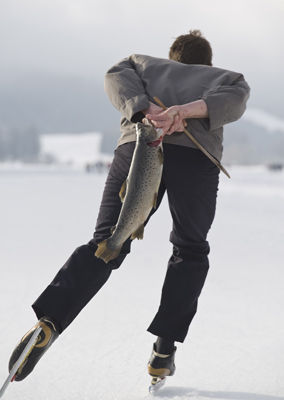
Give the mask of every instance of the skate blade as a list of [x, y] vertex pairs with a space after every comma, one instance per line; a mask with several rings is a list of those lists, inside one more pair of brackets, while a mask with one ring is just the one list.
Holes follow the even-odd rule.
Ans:
[[154, 377], [151, 382], [151, 384], [149, 388], [149, 392], [152, 394], [154, 394], [160, 389], [164, 386], [166, 379], [166, 377]]

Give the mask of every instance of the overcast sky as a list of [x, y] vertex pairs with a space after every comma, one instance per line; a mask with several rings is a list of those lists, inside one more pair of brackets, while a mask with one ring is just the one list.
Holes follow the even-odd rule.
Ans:
[[146, 0], [142, 1], [128, 0], [0, 0], [0, 47], [1, 55], [0, 72], [0, 82], [7, 81], [11, 82], [19, 74], [34, 74], [43, 73], [91, 78], [102, 82], [104, 72], [117, 61], [132, 53], [139, 53], [162, 57], [167, 57], [168, 49], [174, 38], [190, 29], [199, 28], [212, 44], [214, 54], [213, 63], [217, 66], [243, 72], [252, 89], [252, 104], [264, 108], [281, 117], [284, 86], [283, 79], [284, 61], [283, 50], [284, 28], [284, 0], [199, 0], [162, 0]]

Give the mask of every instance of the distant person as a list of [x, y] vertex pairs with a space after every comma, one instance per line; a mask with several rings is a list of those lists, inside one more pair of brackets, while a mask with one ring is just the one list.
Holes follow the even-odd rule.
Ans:
[[[135, 54], [122, 60], [107, 72], [105, 80], [105, 89], [112, 103], [121, 113], [121, 134], [105, 186], [94, 235], [90, 242], [77, 248], [52, 281], [32, 306], [39, 321], [22, 339], [11, 356], [9, 367], [13, 366], [37, 326], [43, 328], [37, 343], [15, 376], [16, 381], [23, 380], [32, 370], [42, 355], [107, 281], [113, 269], [117, 269], [130, 251], [131, 238], [125, 242], [119, 256], [107, 264], [94, 256], [98, 244], [110, 236], [110, 230], [116, 224], [121, 207], [119, 192], [128, 174], [136, 139], [135, 123], [142, 121], [145, 116], [157, 127], [163, 129], [164, 168], [157, 201], [157, 209], [166, 191], [173, 224], [169, 239], [173, 245], [173, 253], [169, 260], [159, 308], [147, 331], [157, 336], [148, 366], [148, 374], [161, 378], [174, 373], [175, 342], [184, 342], [189, 326], [196, 312], [198, 300], [206, 278], [209, 266], [208, 259], [209, 245], [206, 237], [214, 218], [219, 177], [219, 170], [182, 132], [186, 123], [188, 129], [213, 157], [220, 161], [222, 153], [223, 125], [239, 119], [245, 111], [249, 88], [242, 74], [212, 66], [212, 51], [209, 43], [197, 29], [177, 38], [170, 48], [169, 60]], [[155, 95], [169, 108], [165, 111], [152, 101]], [[92, 323], [95, 329], [95, 318]]]

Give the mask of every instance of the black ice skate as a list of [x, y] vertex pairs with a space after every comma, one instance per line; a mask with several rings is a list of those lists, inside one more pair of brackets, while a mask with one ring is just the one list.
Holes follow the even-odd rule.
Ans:
[[54, 323], [47, 317], [42, 317], [38, 322], [21, 340], [19, 344], [17, 345], [10, 358], [9, 363], [9, 373], [14, 365], [21, 355], [27, 344], [37, 329], [42, 328], [35, 343], [21, 364], [14, 376], [13, 380], [20, 381], [26, 378], [33, 370], [35, 366], [42, 356], [55, 340], [59, 335], [59, 334], [56, 330]]
[[161, 387], [164, 383], [166, 377], [174, 375], [175, 371], [175, 365], [174, 361], [175, 357], [176, 348], [175, 346], [172, 353], [167, 355], [158, 353], [157, 354], [154, 343], [151, 356], [148, 365], [148, 373], [153, 377], [151, 383], [149, 390], [152, 392], [156, 390]]

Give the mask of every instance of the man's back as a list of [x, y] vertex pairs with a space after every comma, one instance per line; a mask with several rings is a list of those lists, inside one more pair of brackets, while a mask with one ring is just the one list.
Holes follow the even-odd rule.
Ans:
[[[147, 107], [150, 100], [156, 96], [160, 98], [166, 106], [188, 103], [202, 98], [207, 104], [210, 118], [187, 120], [188, 128], [200, 143], [215, 157], [220, 160], [222, 153], [223, 125], [239, 118], [245, 110], [245, 105], [249, 92], [249, 88], [242, 75], [242, 74], [214, 67], [203, 65], [184, 64], [179, 62], [143, 55], [134, 54], [118, 63], [107, 72], [105, 80], [105, 89], [112, 103], [123, 115], [121, 122], [121, 135], [118, 145], [136, 140], [135, 126], [131, 121], [135, 113]], [[190, 147], [196, 147], [182, 132], [178, 132], [164, 138], [164, 142]]]

